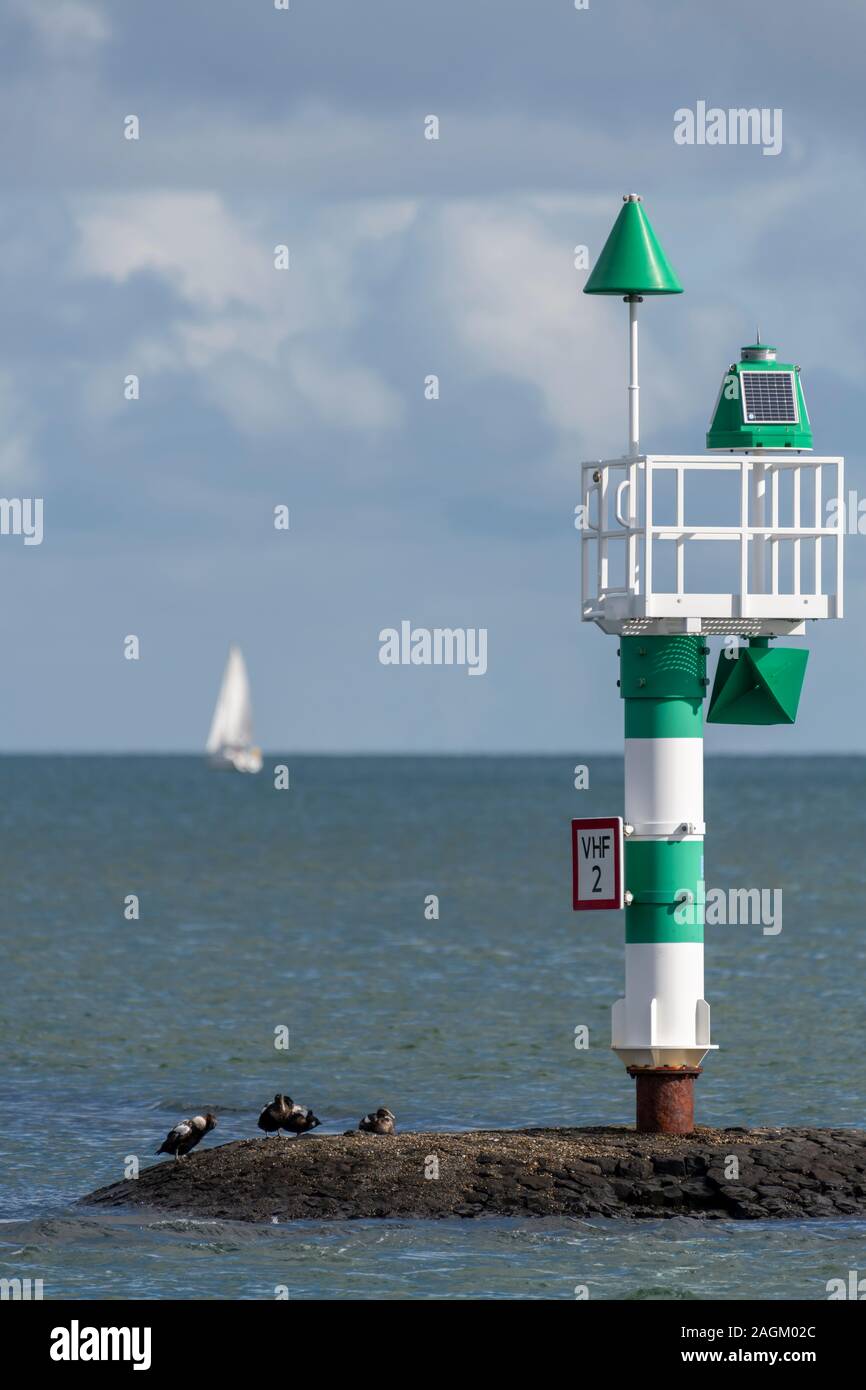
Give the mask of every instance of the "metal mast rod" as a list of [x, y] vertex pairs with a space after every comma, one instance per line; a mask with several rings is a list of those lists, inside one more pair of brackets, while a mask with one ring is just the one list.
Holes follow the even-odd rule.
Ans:
[[628, 392], [629, 436], [628, 456], [635, 457], [639, 456], [639, 392], [638, 369], [638, 333], [637, 306], [641, 296], [629, 295], [627, 299], [629, 307], [629, 369]]

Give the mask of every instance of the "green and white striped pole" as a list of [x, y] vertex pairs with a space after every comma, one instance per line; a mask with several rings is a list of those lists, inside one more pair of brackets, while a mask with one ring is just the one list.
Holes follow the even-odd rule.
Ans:
[[701, 636], [622, 636], [620, 689], [625, 711], [625, 872], [626, 904], [625, 993], [612, 1009], [612, 1046], [637, 1081], [637, 1128], [644, 1131], [687, 1133], [693, 1128], [693, 1088], [703, 1058], [710, 1047], [710, 1009], [704, 998], [704, 919], [703, 702], [706, 691], [706, 647]]
[[[700, 635], [621, 636], [621, 694], [625, 702], [625, 880], [626, 898], [625, 995], [612, 1006], [612, 1046], [637, 1080], [637, 1129], [688, 1133], [693, 1126], [693, 1082], [709, 1047], [709, 1009], [703, 997], [703, 764], [702, 709], [706, 688], [706, 648]], [[630, 326], [628, 459], [639, 459], [636, 303], [645, 297], [682, 294], [681, 285], [658, 240], [638, 195], [628, 194], [584, 289], [585, 294], [622, 296], [629, 305]]]

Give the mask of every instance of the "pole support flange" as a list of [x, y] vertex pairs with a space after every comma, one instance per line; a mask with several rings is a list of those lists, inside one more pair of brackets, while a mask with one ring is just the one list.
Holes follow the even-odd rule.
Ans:
[[702, 1067], [652, 1067], [630, 1066], [626, 1070], [636, 1081], [636, 1129], [638, 1133], [691, 1134], [694, 1129], [694, 1081], [702, 1072]]

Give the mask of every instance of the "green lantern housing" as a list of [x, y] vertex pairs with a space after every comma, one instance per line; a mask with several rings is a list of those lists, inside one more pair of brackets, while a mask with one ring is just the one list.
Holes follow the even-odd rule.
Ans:
[[776, 348], [759, 342], [741, 348], [741, 361], [731, 365], [723, 380], [706, 440], [708, 450], [729, 451], [740, 453], [762, 449], [779, 450], [785, 449], [812, 450], [813, 438], [801, 382], [799, 365], [776, 362]]

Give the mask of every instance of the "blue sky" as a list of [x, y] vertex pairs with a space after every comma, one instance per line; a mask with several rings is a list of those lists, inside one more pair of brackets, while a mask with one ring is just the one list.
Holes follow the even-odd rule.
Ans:
[[[0, 493], [45, 498], [45, 540], [39, 547], [0, 536], [0, 628], [4, 653], [0, 747], [18, 750], [194, 750], [202, 747], [229, 641], [242, 644], [253, 683], [257, 736], [267, 749], [310, 751], [615, 751], [622, 745], [614, 641], [579, 620], [579, 555], [572, 519], [582, 458], [618, 454], [624, 446], [624, 306], [583, 296], [573, 246], [599, 251], [625, 191], [639, 191], [687, 293], [643, 309], [642, 418], [644, 447], [665, 452], [699, 452], [722, 372], [759, 325], [784, 358], [800, 362], [818, 451], [846, 454], [849, 486], [864, 489], [861, 441], [866, 342], [862, 291], [866, 12], [858, 3], [645, 3], [557, 0], [293, 0], [287, 13], [268, 0], [55, 0], [0, 3], [0, 308]], [[707, 750], [863, 751], [865, 539], [847, 543], [847, 621], [808, 634], [812, 656], [799, 722], [793, 729], [712, 729]], [[377, 633], [400, 623], [488, 628], [488, 672], [381, 666]], [[674, 111], [697, 104], [783, 108], [783, 151], [674, 144]], [[272, 509], [290, 506], [291, 532], [274, 532]], [[141, 661], [123, 660], [123, 637], [140, 636]], [[273, 247], [290, 246], [291, 270], [273, 270]], [[126, 374], [140, 376], [141, 400], [124, 400]], [[424, 377], [440, 376], [440, 400], [424, 400]], [[123, 139], [126, 115], [139, 116], [140, 140]], [[424, 140], [426, 115], [439, 116], [440, 140]]]

